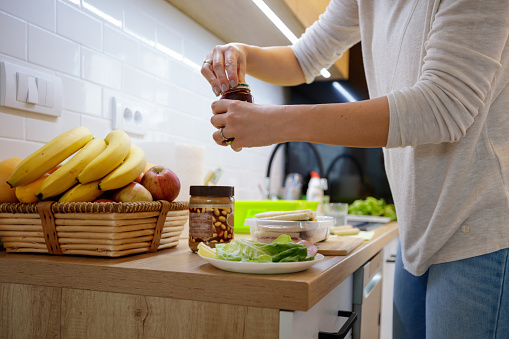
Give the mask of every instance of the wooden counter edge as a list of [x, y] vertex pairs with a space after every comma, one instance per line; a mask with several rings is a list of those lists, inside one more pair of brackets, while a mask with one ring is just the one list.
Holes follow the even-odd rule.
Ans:
[[[273, 279], [269, 276], [248, 275], [219, 271], [212, 267], [204, 267], [204, 272], [198, 273], [163, 271], [117, 267], [106, 267], [59, 262], [48, 262], [11, 260], [0, 256], [0, 282], [7, 283], [24, 284], [99, 291], [181, 299], [300, 311], [306, 311], [377, 253], [398, 234], [397, 223], [381, 226], [376, 230], [373, 239], [361, 245], [347, 256], [341, 257], [326, 256], [325, 260], [334, 262], [324, 263], [328, 268], [315, 276], [311, 271], [302, 273], [308, 277], [295, 279], [291, 276], [281, 275]], [[221, 297], [216, 293], [212, 293], [211, 285], [217, 286], [219, 290], [223, 287], [224, 292]], [[16, 254], [9, 254], [16, 258]], [[59, 272], [54, 274], [49, 272]]]

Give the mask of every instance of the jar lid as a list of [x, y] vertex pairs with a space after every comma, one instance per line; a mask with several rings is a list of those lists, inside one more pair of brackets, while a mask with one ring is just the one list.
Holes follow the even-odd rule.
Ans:
[[234, 187], [232, 186], [190, 186], [190, 195], [193, 196], [212, 196], [217, 197], [234, 196]]

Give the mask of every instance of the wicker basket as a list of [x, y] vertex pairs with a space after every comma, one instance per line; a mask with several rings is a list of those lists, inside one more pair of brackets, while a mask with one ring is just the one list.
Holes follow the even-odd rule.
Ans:
[[46, 201], [32, 204], [16, 203], [0, 203], [0, 239], [7, 252], [26, 252], [47, 253], [59, 255], [81, 255], [117, 257], [138, 253], [153, 252], [163, 248], [176, 247], [189, 215], [188, 202], [170, 202], [162, 200], [153, 202], [113, 203], [62, 203]]

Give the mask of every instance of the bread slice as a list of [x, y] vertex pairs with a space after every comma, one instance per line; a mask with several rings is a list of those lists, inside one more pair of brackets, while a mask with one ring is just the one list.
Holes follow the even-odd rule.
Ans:
[[312, 219], [316, 217], [316, 213], [310, 209], [304, 209], [306, 210], [282, 211], [275, 211], [259, 213], [255, 215], [255, 219], [266, 220], [278, 220], [297, 221], [301, 221], [308, 220]]

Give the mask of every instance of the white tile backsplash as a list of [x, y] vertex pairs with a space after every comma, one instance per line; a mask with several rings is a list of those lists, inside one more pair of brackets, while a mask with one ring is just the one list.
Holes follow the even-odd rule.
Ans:
[[73, 7], [61, 2], [57, 2], [56, 11], [56, 28], [59, 35], [66, 37], [85, 46], [98, 50], [102, 50], [102, 23], [79, 10], [79, 8]]
[[24, 125], [25, 120], [24, 115], [17, 115], [2, 113], [0, 113], [0, 136], [4, 138], [17, 139], [25, 139], [25, 123]]
[[28, 61], [35, 64], [64, 73], [76, 76], [80, 76], [80, 45], [56, 34], [50, 32], [29, 24], [28, 29], [28, 37], [27, 41], [28, 51]]
[[[67, 110], [102, 117], [102, 87], [96, 84], [73, 77], [62, 75], [60, 77], [62, 81], [63, 95], [62, 107]], [[111, 115], [106, 116], [111, 118]]]
[[120, 89], [122, 86], [122, 63], [111, 57], [86, 48], [81, 48], [81, 62], [82, 70], [81, 75], [83, 79], [111, 88]]
[[0, 12], [0, 53], [4, 53], [20, 59], [26, 60], [26, 40], [27, 28], [26, 22], [5, 13]]
[[32, 24], [43, 28], [50, 31], [54, 32], [56, 24], [55, 17], [55, 0], [2, 0], [0, 3], [0, 11], [4, 11]]
[[[245, 149], [238, 153], [215, 144], [211, 136], [215, 129], [210, 123], [211, 112], [210, 105], [216, 99], [207, 81], [201, 76], [199, 68], [206, 55], [215, 46], [223, 42], [164, 0], [11, 0], [0, 1], [0, 60], [16, 61], [26, 66], [58, 76], [62, 79], [63, 95], [62, 117], [49, 117], [0, 107], [0, 159], [26, 156], [63, 131], [80, 125], [90, 128], [95, 137], [104, 137], [112, 130], [110, 97], [127, 98], [146, 108], [144, 117], [147, 124], [147, 134], [143, 136], [132, 136], [133, 143], [148, 141], [182, 143], [204, 147], [204, 174], [221, 166], [224, 172], [219, 184], [235, 186], [236, 200], [262, 199], [259, 187], [265, 188], [265, 173], [272, 147]], [[249, 77], [247, 79], [257, 103], [278, 104], [284, 103], [284, 90]], [[281, 161], [277, 162], [271, 173], [277, 177]]]

